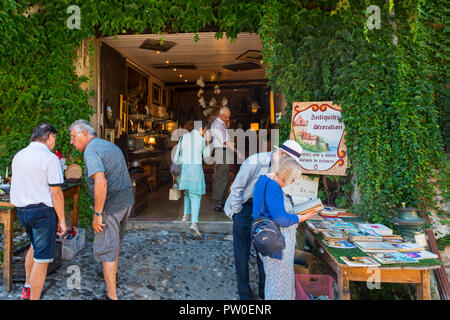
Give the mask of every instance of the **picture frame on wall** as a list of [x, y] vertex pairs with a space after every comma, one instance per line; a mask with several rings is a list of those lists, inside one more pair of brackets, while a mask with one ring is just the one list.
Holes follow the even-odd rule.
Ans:
[[113, 129], [111, 129], [105, 128], [105, 140], [110, 141], [108, 142], [114, 143], [115, 134], [115, 130]]
[[162, 97], [161, 91], [161, 87], [158, 85], [154, 83], [152, 85], [152, 103], [156, 105], [161, 105], [161, 95]]

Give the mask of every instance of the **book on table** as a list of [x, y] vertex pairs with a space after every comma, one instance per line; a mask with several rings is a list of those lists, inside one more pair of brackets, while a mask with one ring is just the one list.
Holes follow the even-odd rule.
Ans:
[[342, 240], [323, 240], [324, 243], [329, 247], [341, 249], [352, 249], [357, 247], [352, 243], [348, 241]]
[[402, 236], [400, 235], [392, 235], [390, 236], [382, 236], [384, 241], [390, 242], [391, 243], [401, 243], [405, 242]]
[[345, 257], [341, 256], [340, 258], [349, 266], [354, 267], [373, 267], [380, 266], [380, 263], [379, 263], [372, 258], [370, 257]]
[[426, 259], [434, 259], [438, 258], [438, 255], [428, 251], [420, 251], [416, 252], [404, 252], [405, 255], [411, 258], [419, 260]]
[[306, 224], [313, 232], [317, 233], [323, 230], [331, 230], [332, 228], [332, 223], [328, 222], [330, 221], [322, 220], [308, 220], [307, 219]]
[[414, 259], [401, 252], [393, 252], [391, 253], [373, 253], [370, 255], [376, 259], [376, 260], [382, 264], [389, 264], [408, 263], [418, 263], [419, 261], [418, 259]]
[[385, 236], [392, 236], [393, 234], [393, 230], [382, 224], [374, 224], [360, 223], [359, 226], [360, 228], [373, 231], [380, 235]]
[[357, 231], [358, 229], [357, 225], [349, 222], [338, 221], [333, 224], [333, 229], [339, 229], [344, 230], [348, 229], [349, 230], [353, 230]]
[[353, 229], [344, 229], [344, 233], [345, 231], [349, 237], [351, 241], [380, 241], [382, 240], [382, 236], [371, 230]]
[[369, 253], [387, 253], [396, 252], [398, 251], [396, 247], [386, 242], [380, 241], [377, 242], [373, 241], [357, 241], [353, 243], [364, 252]]
[[399, 252], [411, 252], [424, 251], [425, 249], [425, 247], [423, 245], [415, 243], [400, 243], [396, 244], [392, 244], [398, 249]]
[[348, 238], [348, 237], [343, 231], [339, 230], [322, 230], [321, 233], [326, 240], [347, 240]]
[[320, 199], [313, 199], [302, 203], [294, 204], [293, 209], [294, 213], [297, 214], [304, 214], [308, 211], [313, 209], [317, 211], [321, 211], [324, 207]]

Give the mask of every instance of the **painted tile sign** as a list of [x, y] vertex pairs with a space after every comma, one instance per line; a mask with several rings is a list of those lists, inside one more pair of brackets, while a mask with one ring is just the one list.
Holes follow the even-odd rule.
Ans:
[[308, 174], [334, 175], [343, 176], [347, 167], [348, 160], [344, 141], [345, 131], [344, 124], [339, 121], [341, 117], [341, 107], [338, 105], [333, 105], [331, 101], [320, 102], [294, 102], [293, 106], [291, 124], [291, 132], [290, 139], [297, 141], [301, 146], [303, 150], [300, 160], [303, 173]]

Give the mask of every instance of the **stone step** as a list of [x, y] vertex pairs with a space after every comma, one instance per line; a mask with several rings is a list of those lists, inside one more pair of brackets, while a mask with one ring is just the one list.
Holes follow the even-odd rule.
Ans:
[[[160, 222], [150, 221], [128, 221], [127, 226], [127, 230], [146, 230], [159, 231], [163, 230], [172, 231], [186, 231], [190, 226], [190, 222], [184, 222], [178, 221], [170, 222], [164, 221]], [[200, 232], [215, 233], [232, 234], [232, 221], [203, 222], [199, 221], [198, 226]]]

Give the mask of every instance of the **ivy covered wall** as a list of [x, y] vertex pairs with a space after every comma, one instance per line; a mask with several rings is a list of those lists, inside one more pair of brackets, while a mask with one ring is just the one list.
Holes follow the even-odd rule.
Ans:
[[[218, 37], [226, 36], [232, 39], [240, 32], [257, 32], [261, 37], [267, 74], [273, 88], [285, 95], [289, 106], [295, 101], [331, 100], [342, 105], [347, 134], [347, 147], [352, 171], [356, 176], [362, 200], [356, 211], [374, 221], [389, 221], [389, 210], [405, 202], [409, 205], [431, 208], [432, 186], [428, 181], [434, 174], [432, 169], [442, 167], [444, 156], [440, 126], [448, 96], [446, 89], [449, 59], [445, 54], [445, 12], [449, 0], [386, 1], [382, 0], [360, 1], [344, 0], [292, 1], [185, 0], [163, 1], [141, 0], [126, 1], [116, 0], [101, 1], [95, 0], [2, 0], [0, 5], [0, 169], [5, 168], [17, 151], [27, 145], [32, 128], [41, 121], [52, 122], [59, 131], [57, 146], [65, 154], [79, 155], [69, 144], [67, 126], [76, 119], [89, 117], [94, 112], [87, 99], [94, 93], [80, 88], [80, 84], [89, 80], [75, 75], [73, 61], [76, 57], [76, 49], [83, 39], [127, 33], [156, 33], [171, 31], [198, 33], [206, 28], [215, 28]], [[366, 7], [377, 4], [380, 8], [381, 28], [369, 30], [367, 23]], [[73, 4], [80, 8], [80, 29], [68, 28], [67, 22], [75, 12], [67, 10]], [[290, 109], [281, 120], [281, 141], [289, 135]], [[30, 8], [41, 8], [31, 15]], [[396, 45], [393, 40], [393, 34], [398, 38]]]

